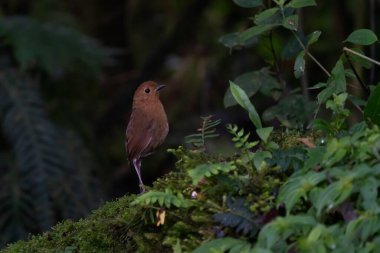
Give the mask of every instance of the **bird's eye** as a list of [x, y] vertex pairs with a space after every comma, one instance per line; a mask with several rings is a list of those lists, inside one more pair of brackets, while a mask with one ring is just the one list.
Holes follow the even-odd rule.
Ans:
[[149, 87], [148, 89], [147, 87], [144, 91], [146, 92], [144, 93], [149, 93], [150, 91]]

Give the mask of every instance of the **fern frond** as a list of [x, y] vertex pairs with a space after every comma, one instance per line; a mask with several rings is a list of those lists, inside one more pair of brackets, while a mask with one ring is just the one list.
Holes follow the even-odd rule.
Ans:
[[201, 164], [196, 167], [195, 168], [188, 171], [188, 174], [191, 178], [194, 185], [198, 184], [201, 179], [206, 177], [210, 177], [221, 173], [228, 173], [236, 169], [236, 167], [233, 163], [229, 163], [225, 162], [223, 163], [203, 164]]
[[178, 194], [176, 196], [170, 189], [166, 189], [165, 192], [154, 191], [150, 191], [145, 193], [137, 198], [132, 202], [132, 205], [153, 205], [157, 204], [162, 207], [166, 207], [169, 208], [173, 206], [180, 208], [186, 208], [191, 206], [193, 201], [185, 199], [182, 194]]
[[27, 193], [27, 189], [23, 189], [21, 179], [18, 173], [18, 171], [13, 168], [7, 166], [5, 162], [1, 162], [0, 167], [1, 174], [0, 181], [0, 227], [1, 231], [0, 244], [1, 248], [11, 241], [15, 241], [21, 238], [25, 238], [28, 234], [37, 224], [34, 218], [33, 207], [33, 201]]
[[38, 95], [31, 87], [29, 81], [25, 78], [19, 78], [15, 71], [12, 73], [6, 73], [2, 76], [0, 84], [0, 100], [3, 100], [2, 117], [2, 127], [5, 136], [13, 146], [14, 153], [19, 171], [21, 185], [28, 193], [28, 197], [35, 201], [33, 208], [35, 212], [35, 217], [41, 230], [48, 230], [55, 222], [51, 200], [49, 195], [50, 189], [57, 186], [63, 170], [61, 163], [64, 160], [55, 141], [57, 137], [54, 127], [46, 120], [42, 103]]
[[[12, 147], [16, 166], [12, 166], [8, 174], [0, 176], [0, 180], [8, 182], [5, 178], [11, 177], [13, 182], [1, 186], [6, 187], [5, 194], [0, 194], [0, 230], [8, 233], [1, 235], [8, 240], [22, 239], [28, 232], [41, 232], [47, 230], [61, 218], [79, 218], [85, 215], [99, 203], [99, 185], [93, 179], [92, 171], [95, 166], [90, 162], [91, 158], [78, 138], [57, 127], [47, 119], [42, 101], [32, 83], [30, 79], [23, 77], [18, 72], [7, 71], [0, 76], [0, 113], [1, 127], [4, 136]], [[19, 232], [15, 233], [7, 227], [14, 221], [13, 216], [17, 216], [17, 221], [21, 225], [13, 224], [15, 228], [24, 228], [26, 233]]]
[[3, 42], [11, 47], [14, 55], [22, 70], [24, 70], [34, 64], [41, 69], [51, 74], [58, 74], [65, 70], [74, 70], [78, 67], [82, 69], [88, 70], [92, 73], [96, 73], [100, 68], [107, 56], [107, 52], [92, 39], [72, 29], [57, 24], [40, 22], [31, 18], [19, 16], [3, 17], [0, 20], [0, 36]]
[[240, 199], [234, 200], [228, 197], [227, 202], [228, 211], [223, 212], [212, 215], [215, 220], [225, 226], [235, 228], [237, 233], [241, 233], [245, 235], [252, 235], [256, 234], [259, 228], [258, 223], [254, 218], [253, 214], [245, 204], [244, 199]]
[[231, 140], [235, 143], [235, 147], [242, 150], [242, 151], [246, 152], [254, 147], [259, 144], [259, 141], [250, 142], [249, 140], [248, 140], [250, 136], [250, 132], [246, 133], [245, 132], [243, 128], [239, 130], [238, 126], [234, 124], [230, 124], [226, 125], [227, 130], [234, 136]]
[[199, 133], [189, 135], [185, 137], [185, 142], [203, 151], [206, 149], [205, 144], [205, 140], [208, 139], [214, 138], [219, 136], [220, 135], [216, 133], [216, 126], [217, 126], [221, 123], [220, 119], [216, 120], [212, 120], [212, 115], [204, 117], [201, 117], [202, 120], [201, 127], [197, 130]]

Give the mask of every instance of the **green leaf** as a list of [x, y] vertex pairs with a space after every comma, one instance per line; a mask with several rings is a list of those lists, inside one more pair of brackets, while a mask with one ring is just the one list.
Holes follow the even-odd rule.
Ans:
[[316, 0], [293, 0], [289, 2], [286, 6], [288, 7], [297, 8], [301, 8], [309, 6], [315, 6], [317, 5], [315, 1]]
[[368, 29], [358, 29], [350, 34], [346, 40], [343, 41], [345, 42], [349, 42], [354, 44], [363, 45], [370, 45], [376, 42], [378, 39], [375, 33], [372, 31]]
[[[270, 96], [274, 92], [281, 89], [281, 87], [277, 79], [272, 76], [268, 68], [262, 68], [262, 69], [255, 71], [245, 73], [235, 78], [233, 82], [241, 88], [247, 93], [248, 97], [251, 97], [257, 93], [258, 91], [266, 96]], [[232, 106], [238, 104], [232, 95], [230, 88], [227, 90], [224, 97], [224, 106], [227, 107]]]
[[88, 73], [93, 74], [99, 71], [102, 65], [108, 57], [105, 49], [92, 39], [71, 28], [49, 22], [44, 23], [34, 19], [25, 17], [17, 16], [19, 17], [4, 17], [0, 19], [0, 36], [3, 42], [12, 48], [15, 59], [22, 70], [26, 70], [32, 66], [36, 66], [51, 75], [57, 75], [63, 71], [71, 71], [80, 69], [80, 72], [87, 70]]
[[372, 91], [367, 103], [367, 104], [364, 110], [364, 117], [370, 120], [374, 123], [380, 126], [380, 85], [379, 83], [373, 91]]
[[241, 33], [240, 37], [241, 41], [247, 41], [272, 29], [278, 25], [272, 24], [263, 24], [265, 25], [260, 25], [254, 26], [248, 29]]
[[254, 17], [254, 21], [256, 25], [273, 24], [279, 25], [282, 23], [278, 22], [281, 20], [273, 19], [274, 15], [279, 13], [280, 9], [278, 7], [274, 7], [261, 12]]
[[157, 204], [160, 206], [170, 208], [171, 206], [175, 206], [179, 208], [184, 208], [188, 207], [192, 205], [192, 203], [190, 200], [184, 199], [182, 195], [174, 195], [171, 190], [167, 189], [166, 188], [165, 192], [155, 191], [149, 191], [137, 197], [131, 204], [132, 205], [150, 205]]
[[278, 204], [285, 203], [288, 215], [292, 210], [294, 206], [302, 197], [307, 199], [307, 193], [315, 187], [319, 183], [325, 179], [326, 175], [324, 173], [312, 172], [309, 172], [305, 175], [291, 177], [281, 188], [277, 201]]
[[273, 127], [268, 127], [264, 128], [260, 128], [256, 130], [257, 133], [261, 140], [265, 143], [267, 142], [269, 137], [273, 130]]
[[251, 8], [259, 6], [263, 4], [262, 1], [263, 0], [233, 0], [234, 3], [241, 7], [246, 8]]
[[352, 184], [351, 180], [344, 178], [340, 180], [331, 184], [326, 188], [319, 193], [319, 195], [316, 200], [315, 207], [317, 210], [317, 215], [320, 216], [323, 209], [323, 208], [327, 207], [329, 211], [332, 208], [337, 206], [347, 199], [351, 193], [353, 188], [353, 184]]
[[325, 147], [317, 147], [309, 149], [308, 150], [308, 155], [307, 153], [308, 159], [305, 161], [303, 169], [311, 169], [319, 164], [322, 160], [324, 156], [325, 151]]
[[308, 39], [307, 46], [309, 46], [313, 44], [318, 41], [319, 38], [321, 34], [321, 31], [314, 31], [314, 32], [309, 35], [308, 34]]
[[297, 57], [294, 64], [294, 74], [297, 79], [301, 77], [303, 74], [305, 70], [305, 61], [304, 57], [305, 53], [304, 51], [301, 51]]
[[[240, 252], [245, 253], [249, 253], [252, 246], [250, 243], [245, 240], [241, 240], [229, 237], [225, 237], [225, 238], [216, 239], [206, 242], [202, 244], [193, 251], [191, 252], [194, 253], [221, 253], [226, 252], [235, 253]], [[244, 251], [241, 250], [244, 249]]]
[[272, 158], [272, 154], [268, 151], [258, 151], [254, 153], [252, 158], [254, 163], [254, 165], [259, 172], [263, 166], [264, 164], [265, 166], [265, 160], [271, 158]]
[[249, 117], [256, 128], [262, 128], [262, 125], [261, 120], [255, 108], [251, 102], [250, 101], [245, 91], [231, 81], [230, 82], [230, 89], [233, 96], [240, 106], [247, 110], [249, 114]]
[[236, 48], [238, 49], [244, 47], [248, 47], [258, 42], [258, 38], [256, 37], [252, 37], [251, 39], [243, 41], [242, 39], [241, 41], [241, 33], [239, 32], [233, 32], [235, 33], [226, 34], [219, 38], [218, 42], [222, 44], [226, 47], [231, 49]]
[[332, 74], [334, 85], [334, 93], [338, 93], [345, 92], [346, 90], [346, 86], [345, 71], [342, 60], [338, 60], [338, 61], [333, 69], [331, 74]]
[[286, 17], [283, 22], [282, 24], [283, 26], [284, 27], [290, 30], [297, 31], [298, 27], [299, 17], [298, 15], [291, 15], [293, 16]]
[[195, 167], [195, 168], [188, 171], [188, 175], [192, 178], [192, 182], [194, 185], [198, 184], [201, 179], [205, 177], [209, 177], [222, 173], [227, 173], [231, 171], [236, 169], [236, 166], [230, 163], [215, 163], [213, 164], [201, 164]]

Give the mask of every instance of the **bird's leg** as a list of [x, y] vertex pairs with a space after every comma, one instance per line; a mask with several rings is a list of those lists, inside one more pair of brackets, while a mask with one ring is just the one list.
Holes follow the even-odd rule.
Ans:
[[141, 160], [133, 159], [133, 164], [136, 172], [138, 176], [139, 180], [140, 193], [144, 193], [145, 191], [145, 187], [142, 180], [141, 175]]

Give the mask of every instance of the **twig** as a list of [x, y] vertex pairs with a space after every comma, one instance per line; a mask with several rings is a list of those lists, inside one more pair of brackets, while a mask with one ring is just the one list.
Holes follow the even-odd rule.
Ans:
[[375, 64], [379, 66], [380, 66], [380, 62], [373, 59], [364, 55], [353, 50], [346, 47], [345, 48], [344, 46], [343, 51], [346, 51], [355, 55], [362, 58]]
[[[376, 16], [376, 5], [375, 0], [370, 0], [370, 27], [372, 31], [375, 31], [376, 29], [375, 14]], [[371, 67], [370, 76], [370, 83], [374, 85], [376, 73], [376, 67], [375, 65], [372, 69]], [[376, 49], [375, 44], [372, 44], [370, 48], [370, 55], [372, 59], [375, 58], [376, 54]]]

